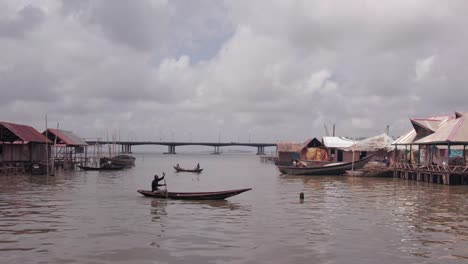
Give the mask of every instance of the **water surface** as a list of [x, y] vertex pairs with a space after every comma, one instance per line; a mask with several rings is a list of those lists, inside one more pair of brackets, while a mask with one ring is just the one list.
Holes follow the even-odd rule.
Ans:
[[[273, 164], [260, 163], [257, 156], [228, 154], [216, 155], [168, 155], [136, 154], [137, 164], [135, 168], [117, 172], [67, 172], [54, 177], [30, 176], [0, 176], [0, 263], [381, 263], [468, 263], [468, 186], [447, 186], [393, 179], [334, 177], [307, 177], [280, 175]], [[146, 198], [137, 193], [136, 189], [149, 189], [153, 175], [165, 172], [169, 191], [212, 191], [242, 188], [253, 188], [253, 190], [221, 201], [181, 201]], [[199, 162], [204, 171], [200, 174], [176, 173], [171, 167], [177, 163], [184, 167], [193, 167]], [[299, 201], [299, 192], [305, 193], [305, 201]]]

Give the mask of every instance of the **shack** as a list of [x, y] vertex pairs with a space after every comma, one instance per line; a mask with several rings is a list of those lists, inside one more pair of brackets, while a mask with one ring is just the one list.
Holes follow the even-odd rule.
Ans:
[[277, 163], [290, 164], [293, 160], [297, 160], [300, 159], [300, 155], [301, 149], [302, 144], [293, 142], [278, 142], [277, 145], [278, 158]]
[[65, 169], [74, 168], [74, 164], [86, 164], [87, 158], [87, 150], [88, 144], [81, 138], [72, 132], [63, 130], [49, 128], [41, 134], [46, 135], [48, 139], [54, 142], [52, 149], [52, 155], [54, 162], [56, 168], [61, 167]]
[[446, 184], [468, 184], [468, 168], [466, 162], [466, 147], [468, 144], [468, 113], [455, 112], [455, 115], [427, 118], [422, 118], [410, 119], [413, 129], [409, 132], [398, 139], [393, 143], [395, 152], [394, 157], [397, 161], [394, 166], [394, 176], [405, 179], [435, 183]]
[[283, 142], [277, 143], [278, 157], [278, 163], [286, 163], [290, 164], [294, 160], [300, 160], [305, 162], [309, 165], [316, 165], [323, 162], [328, 162], [328, 154], [326, 149], [324, 145], [321, 141], [316, 138], [313, 138], [308, 140], [301, 144], [292, 142]]
[[46, 164], [48, 160], [50, 151], [50, 145], [52, 142], [45, 137], [31, 126], [24, 125], [5, 122], [0, 122], [0, 172], [7, 174], [19, 172], [30, 172], [33, 164]]
[[[331, 162], [351, 162], [353, 159], [353, 152], [350, 150], [344, 150], [350, 147], [358, 141], [353, 140], [343, 137], [325, 136], [327, 137], [323, 137], [322, 141], [328, 152], [329, 160]], [[354, 155], [354, 161], [358, 160], [363, 157], [365, 157], [366, 153], [359, 153], [356, 155]]]

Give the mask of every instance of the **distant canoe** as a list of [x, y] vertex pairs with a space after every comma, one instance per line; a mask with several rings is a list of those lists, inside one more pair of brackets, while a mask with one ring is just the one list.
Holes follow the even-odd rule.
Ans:
[[168, 192], [166, 196], [166, 191], [160, 191], [154, 192], [147, 190], [138, 190], [139, 193], [147, 197], [162, 198], [185, 200], [221, 200], [251, 190], [251, 188], [247, 188], [245, 189], [241, 189], [231, 190], [212, 192]]
[[277, 165], [277, 166], [281, 173], [285, 174], [294, 175], [339, 175], [344, 174], [347, 170], [351, 170], [353, 168], [357, 170], [363, 167], [367, 163], [371, 160], [372, 155], [359, 160], [354, 162], [340, 163], [333, 163], [322, 166], [301, 167], [291, 166], [285, 166]]
[[121, 170], [125, 168], [123, 167], [114, 166], [112, 167], [92, 167], [82, 166], [78, 166], [81, 170], [90, 171], [112, 171]]
[[178, 172], [190, 172], [199, 173], [203, 171], [203, 169], [185, 169], [178, 167], [174, 166], [174, 169]]

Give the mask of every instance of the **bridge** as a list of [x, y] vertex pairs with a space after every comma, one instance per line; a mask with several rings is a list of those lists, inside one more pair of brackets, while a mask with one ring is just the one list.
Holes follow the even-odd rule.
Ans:
[[188, 146], [192, 145], [203, 146], [209, 146], [214, 147], [214, 154], [220, 154], [220, 147], [231, 146], [238, 146], [257, 147], [257, 155], [265, 155], [265, 147], [276, 147], [276, 143], [250, 143], [228, 142], [172, 142], [150, 141], [112, 141], [90, 140], [85, 141], [90, 145], [104, 145], [113, 144], [120, 145], [121, 149], [120, 150], [121, 153], [132, 153], [132, 146], [143, 145], [161, 145], [168, 146], [168, 151], [164, 154], [176, 154], [175, 150], [176, 146]]

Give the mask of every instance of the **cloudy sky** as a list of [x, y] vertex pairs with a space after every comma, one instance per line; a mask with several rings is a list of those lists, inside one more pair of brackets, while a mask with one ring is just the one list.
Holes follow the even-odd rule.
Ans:
[[325, 135], [324, 124], [330, 129], [335, 122], [337, 136], [370, 136], [382, 133], [390, 124], [390, 135], [397, 136], [410, 128], [409, 118], [449, 114], [455, 111], [467, 111], [468, 45], [468, 2], [431, 0], [352, 1], [330, 0], [323, 1], [237, 0], [228, 1], [148, 0], [0, 0], [0, 120], [31, 125], [40, 130], [44, 129], [46, 113], [49, 126], [73, 131], [82, 137], [93, 138], [115, 133], [122, 139], [200, 141], [242, 141], [269, 142], [283, 140], [303, 141], [308, 138]]

